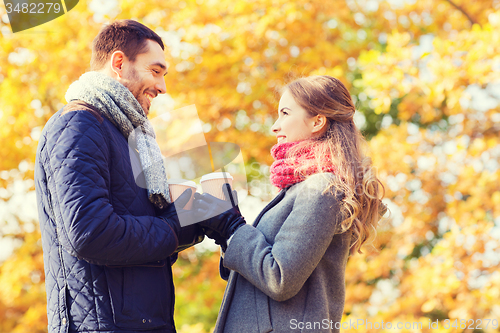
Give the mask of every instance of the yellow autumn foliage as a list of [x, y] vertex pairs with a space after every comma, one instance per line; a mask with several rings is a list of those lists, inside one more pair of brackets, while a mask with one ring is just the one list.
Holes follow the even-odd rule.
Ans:
[[[500, 26], [500, 3], [495, 0], [429, 0], [407, 1], [344, 0], [340, 1], [304, 0], [192, 0], [152, 1], [122, 0], [105, 12], [97, 12], [98, 0], [81, 0], [76, 7], [60, 18], [21, 33], [11, 34], [4, 7], [0, 4], [0, 182], [0, 239], [13, 241], [16, 250], [0, 265], [0, 332], [47, 332], [42, 251], [38, 229], [31, 228], [25, 210], [35, 210], [33, 200], [26, 200], [26, 209], [17, 209], [20, 195], [32, 196], [34, 156], [40, 132], [48, 118], [65, 104], [64, 95], [68, 85], [89, 69], [90, 46], [102, 23], [112, 19], [134, 18], [153, 28], [165, 41], [169, 72], [165, 82], [172, 101], [154, 102], [152, 116], [162, 111], [194, 104], [204, 125], [206, 141], [236, 142], [243, 150], [251, 193], [269, 200], [273, 192], [261, 181], [272, 161], [269, 150], [275, 141], [269, 130], [275, 118], [279, 89], [295, 77], [311, 75], [332, 75], [340, 78], [350, 90], [359, 112], [355, 119], [369, 139], [369, 147], [376, 171], [386, 188], [386, 199], [391, 215], [380, 225], [374, 251], [350, 257], [346, 272], [347, 289], [344, 322], [362, 320], [380, 323], [420, 323], [422, 327], [402, 328], [398, 332], [474, 332], [469, 328], [460, 328], [460, 320], [474, 320], [474, 328], [482, 321], [482, 332], [497, 332], [493, 325], [485, 326], [485, 319], [499, 319], [500, 275], [497, 268], [500, 261]], [[173, 268], [176, 287], [176, 324], [180, 333], [211, 332], [226, 284], [218, 276], [218, 252], [196, 248], [183, 252]], [[393, 332], [397, 330], [379, 327], [347, 328], [342, 332]], [[459, 324], [445, 329], [443, 325], [446, 319]], [[439, 327], [430, 329], [429, 323], [438, 321]]]

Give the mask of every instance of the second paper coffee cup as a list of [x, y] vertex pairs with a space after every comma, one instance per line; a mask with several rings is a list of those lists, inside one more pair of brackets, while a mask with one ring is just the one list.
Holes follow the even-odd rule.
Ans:
[[222, 184], [227, 183], [232, 186], [233, 177], [229, 173], [225, 172], [215, 172], [209, 174], [203, 175], [200, 181], [202, 187], [203, 193], [208, 193], [217, 198], [224, 200], [226, 199], [222, 190]]

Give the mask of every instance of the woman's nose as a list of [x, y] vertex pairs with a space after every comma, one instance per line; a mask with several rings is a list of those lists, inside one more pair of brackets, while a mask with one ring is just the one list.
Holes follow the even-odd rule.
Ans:
[[279, 130], [279, 126], [278, 121], [277, 119], [276, 122], [272, 125], [271, 130], [272, 132], [276, 134]]

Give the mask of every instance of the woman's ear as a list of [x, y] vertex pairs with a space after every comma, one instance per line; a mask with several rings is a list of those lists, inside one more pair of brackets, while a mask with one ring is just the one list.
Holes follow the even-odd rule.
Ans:
[[326, 130], [327, 126], [327, 118], [323, 115], [319, 114], [315, 116], [315, 117], [313, 125], [312, 133], [321, 133], [321, 134]]

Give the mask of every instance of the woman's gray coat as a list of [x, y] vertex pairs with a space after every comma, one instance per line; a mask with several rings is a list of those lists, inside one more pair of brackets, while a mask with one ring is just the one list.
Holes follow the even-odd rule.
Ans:
[[312, 175], [304, 181], [281, 191], [259, 215], [253, 225], [245, 225], [239, 228], [232, 237], [221, 263], [221, 276], [230, 273], [214, 333], [319, 332], [339, 332], [339, 326], [343, 312], [345, 297], [345, 269], [350, 248], [351, 232], [339, 233], [339, 225], [342, 220], [339, 210], [339, 197], [329, 193], [323, 193], [333, 175], [325, 173]]

